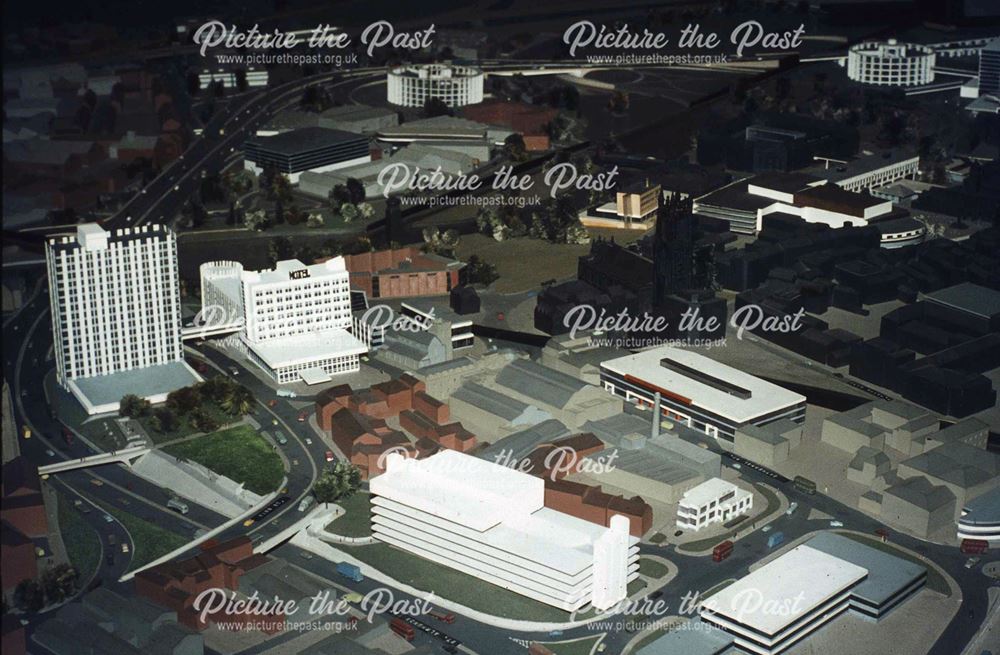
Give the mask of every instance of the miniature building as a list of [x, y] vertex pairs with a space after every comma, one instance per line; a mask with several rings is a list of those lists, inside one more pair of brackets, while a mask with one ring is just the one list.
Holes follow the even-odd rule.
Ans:
[[712, 478], [685, 492], [679, 503], [676, 523], [678, 528], [698, 531], [714, 523], [724, 523], [749, 512], [752, 507], [753, 494], [719, 478]]
[[696, 353], [668, 346], [661, 347], [605, 362], [601, 366], [601, 380], [605, 389], [629, 402], [652, 407], [657, 393], [662, 397], [662, 412], [666, 418], [678, 421], [732, 444], [736, 429], [745, 425], [763, 425], [786, 418], [802, 423], [805, 412], [805, 397], [797, 394]]
[[319, 172], [334, 170], [367, 162], [371, 159], [368, 136], [319, 127], [308, 127], [269, 136], [251, 138], [244, 145], [245, 167], [259, 176], [266, 168], [272, 168], [288, 177], [290, 182], [297, 183], [301, 174], [306, 171]]
[[[201, 613], [194, 608], [195, 600], [201, 592], [211, 588], [235, 590], [243, 573], [270, 561], [266, 556], [253, 554], [253, 546], [248, 536], [243, 536], [221, 543], [206, 542], [202, 544], [200, 553], [186, 560], [163, 563], [137, 573], [134, 578], [136, 592], [139, 596], [176, 612], [179, 622], [191, 629], [201, 631], [208, 625], [201, 620]], [[250, 620], [255, 617], [248, 615], [244, 617], [224, 614], [218, 617], [208, 616], [207, 621], [223, 620], [230, 621]], [[269, 615], [269, 619], [273, 622], [271, 634], [283, 630], [284, 617], [280, 615]]]
[[957, 538], [962, 539], [980, 539], [988, 541], [991, 547], [1000, 542], [1000, 486], [993, 490], [985, 493], [966, 503], [957, 522], [958, 527]]
[[[736, 645], [749, 652], [761, 655], [773, 655], [783, 652], [848, 609], [870, 619], [879, 620], [923, 586], [926, 576], [926, 568], [838, 535], [823, 533], [762, 566], [703, 602], [700, 613], [703, 620], [733, 635]], [[748, 592], [762, 601], [750, 607], [745, 603]], [[789, 607], [789, 612], [768, 611], [763, 607]]]
[[441, 99], [448, 107], [460, 107], [483, 102], [484, 75], [482, 71], [474, 67], [445, 64], [422, 64], [396, 67], [390, 70], [387, 77], [388, 103], [408, 107], [423, 107], [426, 101], [432, 98]]
[[894, 39], [890, 39], [886, 42], [866, 42], [854, 45], [849, 50], [847, 60], [847, 74], [850, 79], [865, 84], [884, 86], [904, 87], [930, 84], [934, 80], [935, 54], [932, 48], [927, 46], [903, 43], [899, 43]]
[[883, 492], [880, 513], [881, 519], [916, 534], [922, 538], [926, 538], [954, 524], [956, 509], [956, 498], [946, 486], [933, 484], [923, 477], [912, 477], [890, 487]]
[[542, 479], [453, 451], [443, 451], [421, 461], [390, 454], [386, 473], [371, 481], [374, 536], [381, 541], [546, 604], [572, 611], [588, 604], [601, 611], [626, 597], [626, 586], [636, 575], [637, 552], [629, 549], [638, 540], [628, 534], [628, 520], [614, 516], [609, 529], [544, 507], [545, 487]]
[[883, 452], [867, 446], [861, 446], [847, 467], [847, 479], [861, 484], [872, 485], [876, 479], [891, 471], [891, 463], [887, 455]]
[[58, 382], [78, 399], [89, 415], [116, 410], [123, 395], [134, 394], [154, 402], [163, 402], [169, 392], [201, 380], [184, 362], [181, 338], [181, 318], [175, 235], [167, 227], [151, 225], [108, 232], [96, 224], [77, 225], [75, 236], [50, 238], [46, 250]]
[[370, 299], [438, 295], [445, 295], [460, 284], [460, 272], [464, 267], [464, 263], [447, 259], [432, 253], [424, 253], [415, 247], [402, 248], [350, 255], [344, 257], [352, 288], [365, 291]]
[[791, 446], [788, 439], [772, 431], [771, 426], [759, 427], [750, 425], [742, 427], [736, 430], [734, 441], [734, 452], [742, 457], [765, 466], [772, 467], [785, 461], [788, 457]]
[[203, 312], [207, 314], [213, 308], [220, 308], [225, 312], [226, 322], [240, 327], [239, 342], [253, 362], [279, 384], [301, 381], [313, 384], [329, 381], [332, 375], [360, 370], [359, 356], [368, 351], [367, 343], [356, 337], [351, 330], [365, 338], [367, 332], [353, 320], [347, 270], [343, 257], [335, 257], [323, 263], [308, 266], [297, 260], [278, 261], [273, 270], [247, 271], [237, 262], [210, 262], [200, 266]]

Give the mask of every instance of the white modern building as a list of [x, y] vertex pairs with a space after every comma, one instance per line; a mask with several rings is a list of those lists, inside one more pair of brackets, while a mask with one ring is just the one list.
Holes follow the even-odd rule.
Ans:
[[732, 446], [737, 428], [746, 425], [764, 425], [786, 418], [798, 423], [804, 422], [806, 400], [803, 396], [694, 352], [670, 346], [663, 346], [603, 362], [600, 368], [601, 384], [607, 391], [631, 403], [654, 408], [656, 393], [660, 394], [661, 411], [664, 418], [703, 432]]
[[733, 636], [737, 646], [751, 653], [774, 655], [783, 652], [849, 610], [851, 619], [878, 623], [925, 586], [927, 574], [926, 567], [841, 534], [821, 532], [802, 544], [795, 547], [703, 601], [700, 610], [701, 619]]
[[883, 42], [866, 42], [854, 45], [848, 50], [847, 65], [847, 74], [850, 79], [864, 84], [901, 87], [927, 85], [934, 81], [935, 51], [928, 46], [900, 43], [893, 39]]
[[459, 107], [467, 105], [481, 103], [483, 99], [484, 75], [483, 71], [475, 67], [446, 64], [422, 64], [401, 66], [391, 69], [387, 77], [387, 99], [390, 104], [408, 107], [422, 107], [429, 98], [438, 98], [450, 107]]
[[57, 380], [78, 399], [90, 415], [117, 410], [120, 399], [127, 394], [137, 394], [154, 402], [162, 402], [169, 392], [201, 379], [184, 363], [175, 235], [167, 228], [156, 224], [108, 232], [95, 223], [77, 226], [75, 236], [61, 236], [48, 240], [46, 251]]
[[723, 523], [748, 513], [752, 507], [753, 494], [719, 478], [711, 478], [684, 493], [679, 503], [676, 522], [677, 528], [698, 531], [714, 523]]
[[1000, 486], [991, 491], [981, 495], [968, 502], [963, 508], [957, 522], [958, 528], [957, 536], [959, 540], [970, 539], [977, 539], [986, 541], [993, 547], [1000, 546]]
[[[351, 311], [349, 277], [343, 257], [337, 256], [322, 263], [308, 266], [297, 260], [279, 261], [273, 270], [247, 271], [237, 262], [208, 262], [200, 268], [202, 292], [202, 316], [209, 321], [229, 323], [243, 319], [239, 339], [249, 358], [278, 383], [289, 383], [301, 380], [309, 384], [327, 382], [332, 375], [359, 370], [359, 357], [368, 350], [363, 328], [355, 324]], [[351, 333], [361, 333], [361, 339]]]
[[630, 536], [628, 519], [614, 516], [608, 528], [544, 507], [544, 480], [509, 467], [447, 449], [420, 461], [390, 454], [385, 473], [371, 480], [373, 536], [381, 541], [437, 563], [546, 604], [571, 612], [588, 604], [601, 611], [627, 598], [627, 584], [638, 576], [638, 539]]
[[[700, 611], [701, 619], [734, 635], [736, 644], [749, 652], [770, 655], [782, 652], [848, 609], [850, 603], [851, 589], [868, 576], [866, 569], [806, 545], [800, 545], [727, 587], [704, 601]], [[774, 611], [774, 607], [787, 608], [784, 612]]]

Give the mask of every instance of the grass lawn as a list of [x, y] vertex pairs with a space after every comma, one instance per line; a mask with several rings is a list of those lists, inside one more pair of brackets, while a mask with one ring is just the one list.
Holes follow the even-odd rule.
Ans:
[[342, 548], [349, 554], [401, 582], [480, 611], [503, 617], [522, 620], [560, 622], [569, 620], [570, 614], [557, 608], [534, 601], [519, 594], [491, 585], [471, 576], [384, 544], [377, 544]]
[[363, 491], [359, 491], [347, 500], [337, 501], [339, 505], [345, 510], [345, 514], [336, 519], [326, 526], [326, 531], [338, 535], [350, 537], [366, 537], [371, 535], [371, 519], [370, 514], [371, 508], [370, 495]]
[[660, 628], [658, 628], [638, 641], [638, 642], [633, 649], [632, 652], [638, 652], [646, 645], [656, 640], [675, 627], [683, 622], [683, 620], [675, 620], [677, 621], [672, 621]]
[[[589, 253], [590, 245], [566, 244], [553, 244], [543, 240], [521, 237], [498, 242], [483, 234], [468, 234], [462, 236], [455, 253], [461, 259], [466, 261], [471, 254], [477, 254], [482, 260], [494, 265], [500, 277], [495, 284], [495, 289], [501, 293], [514, 293], [538, 288], [541, 282], [551, 279], [562, 279], [576, 276], [579, 256]], [[532, 262], [526, 267], [525, 262]]]
[[838, 534], [868, 546], [922, 566], [927, 569], [926, 587], [947, 596], [951, 596], [951, 589], [945, 579], [936, 568], [930, 566], [925, 562], [890, 543], [884, 543], [878, 539], [846, 532]]
[[188, 539], [117, 508], [101, 503], [92, 497], [91, 499], [99, 505], [109, 514], [122, 523], [131, 536], [133, 543], [133, 549], [129, 570], [134, 570], [166, 554], [187, 543]]
[[657, 579], [666, 576], [669, 570], [667, 566], [658, 561], [646, 558], [639, 558], [639, 570], [640, 574], [646, 576]]
[[100, 564], [101, 550], [100, 536], [82, 517], [72, 504], [72, 500], [66, 494], [58, 493], [58, 516], [60, 531], [70, 563], [77, 571], [82, 584], [89, 580]]
[[[176, 429], [165, 432], [156, 432], [150, 425], [151, 415], [137, 419], [149, 437], [153, 444], [160, 444], [190, 435], [197, 432], [194, 427], [190, 425], [189, 415], [178, 416], [178, 425]], [[225, 425], [238, 421], [241, 417], [234, 417], [225, 412], [217, 404], [210, 402], [204, 402], [201, 407], [221, 425]]]
[[555, 655], [589, 655], [597, 644], [602, 638], [601, 636], [594, 636], [571, 641], [559, 642], [539, 642], [551, 651]]
[[273, 450], [272, 445], [248, 425], [241, 425], [168, 446], [163, 449], [166, 453], [198, 463], [245, 486], [251, 492], [261, 495], [265, 495], [277, 489], [283, 479], [284, 467], [280, 456]]
[[666, 535], [658, 532], [650, 538], [650, 542], [654, 544], [659, 544], [663, 543], [666, 539]]

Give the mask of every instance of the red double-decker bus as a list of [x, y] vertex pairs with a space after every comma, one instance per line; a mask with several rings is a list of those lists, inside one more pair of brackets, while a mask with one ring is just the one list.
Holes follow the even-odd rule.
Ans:
[[976, 555], [984, 553], [988, 548], [988, 541], [977, 539], [963, 539], [960, 546], [960, 551], [964, 554], [976, 554]]
[[733, 541], [728, 540], [719, 544], [713, 549], [712, 556], [713, 561], [718, 562], [722, 561], [730, 556], [734, 547]]
[[391, 620], [389, 626], [392, 631], [402, 638], [409, 642], [413, 640], [415, 635], [415, 631], [413, 627], [400, 618], [396, 617]]

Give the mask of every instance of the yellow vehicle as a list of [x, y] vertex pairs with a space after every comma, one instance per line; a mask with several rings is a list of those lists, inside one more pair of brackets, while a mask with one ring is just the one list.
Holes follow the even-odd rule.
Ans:
[[22, 426], [22, 437], [25, 439], [30, 439], [32, 435], [32, 431], [27, 425], [23, 425], [25, 426]]
[[348, 603], [352, 603], [356, 604], [361, 602], [363, 600], [363, 596], [359, 593], [355, 592], [351, 592], [344, 595], [343, 600]]
[[90, 479], [90, 483], [94, 485], [99, 487], [104, 485], [103, 481], [99, 480], [95, 478]]
[[245, 520], [243, 524], [245, 527], [249, 527], [253, 525], [255, 521], [254, 521], [253, 517], [249, 519]]

